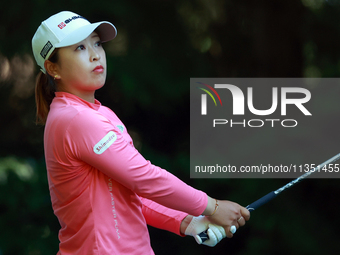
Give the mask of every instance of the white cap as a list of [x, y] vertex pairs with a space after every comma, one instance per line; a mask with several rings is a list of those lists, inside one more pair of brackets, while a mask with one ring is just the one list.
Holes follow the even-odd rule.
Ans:
[[75, 13], [68, 11], [62, 11], [50, 17], [41, 23], [33, 37], [32, 42], [33, 53], [37, 63], [41, 68], [42, 72], [46, 73], [44, 62], [48, 59], [55, 48], [66, 47], [80, 42], [85, 39], [95, 30], [98, 34], [102, 42], [106, 42], [115, 38], [117, 34], [117, 31], [115, 27], [112, 23], [104, 21], [91, 24], [90, 22], [83, 17]]

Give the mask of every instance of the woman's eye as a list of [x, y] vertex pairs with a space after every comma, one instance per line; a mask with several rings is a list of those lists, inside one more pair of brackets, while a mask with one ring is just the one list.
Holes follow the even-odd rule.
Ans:
[[75, 49], [78, 50], [84, 50], [85, 48], [85, 46], [84, 45], [80, 45]]
[[95, 43], [95, 46], [101, 46], [103, 44], [101, 43], [103, 42], [99, 41]]

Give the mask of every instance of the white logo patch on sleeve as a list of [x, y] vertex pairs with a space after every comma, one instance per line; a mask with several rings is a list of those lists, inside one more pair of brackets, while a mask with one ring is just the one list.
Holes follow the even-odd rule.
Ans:
[[106, 135], [93, 147], [93, 151], [97, 154], [101, 154], [105, 151], [116, 141], [117, 137], [116, 133], [112, 131], [111, 131]]

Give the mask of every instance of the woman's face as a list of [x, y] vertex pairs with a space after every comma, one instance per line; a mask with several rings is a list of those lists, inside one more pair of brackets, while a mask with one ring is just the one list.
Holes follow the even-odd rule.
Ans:
[[74, 45], [58, 49], [58, 62], [56, 65], [58, 77], [57, 81], [58, 83], [58, 90], [68, 92], [74, 94], [83, 98], [87, 95], [94, 95], [94, 91], [100, 88], [104, 85], [106, 78], [106, 56], [99, 37], [97, 33], [94, 32], [84, 40]]

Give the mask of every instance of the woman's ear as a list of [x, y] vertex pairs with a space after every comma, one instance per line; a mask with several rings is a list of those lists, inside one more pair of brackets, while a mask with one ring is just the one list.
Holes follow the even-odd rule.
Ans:
[[45, 68], [47, 73], [51, 76], [55, 78], [59, 76], [57, 66], [57, 64], [50, 61], [51, 60], [47, 60], [44, 62], [44, 66]]

